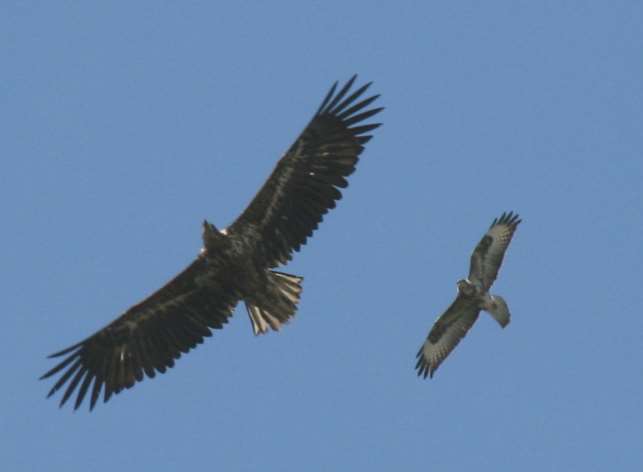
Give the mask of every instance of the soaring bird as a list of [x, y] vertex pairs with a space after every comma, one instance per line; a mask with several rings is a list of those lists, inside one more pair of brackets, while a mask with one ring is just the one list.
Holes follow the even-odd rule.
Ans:
[[174, 366], [174, 361], [212, 334], [211, 329], [221, 329], [240, 300], [244, 301], [255, 335], [279, 329], [295, 315], [302, 290], [302, 277], [271, 269], [290, 261], [295, 251], [299, 251], [328, 212], [342, 196], [340, 189], [347, 187], [347, 177], [352, 174], [365, 145], [372, 137], [369, 133], [381, 124], [364, 122], [384, 109], [370, 107], [379, 95], [362, 98], [371, 82], [353, 90], [355, 75], [337, 91], [337, 82], [331, 87], [311, 121], [279, 161], [268, 179], [245, 210], [229, 227], [220, 230], [207, 221], [203, 222], [203, 248], [192, 263], [162, 288], [128, 310], [105, 327], [83, 341], [49, 356], [63, 359], [40, 378], [60, 376], [49, 392], [48, 398], [65, 386], [60, 407], [76, 392], [74, 410], [79, 407], [88, 392], [91, 412], [102, 392], [104, 401], [148, 377], [152, 378]]
[[510, 313], [506, 302], [501, 296], [489, 294], [489, 290], [496, 279], [506, 250], [520, 221], [519, 214], [504, 213], [498, 218], [494, 219], [489, 229], [480, 241], [471, 255], [469, 277], [457, 282], [457, 296], [447, 310], [436, 320], [423, 345], [418, 352], [416, 368], [419, 376], [432, 377], [439, 366], [467, 333], [477, 319], [481, 310], [487, 311], [504, 329], [510, 322]]

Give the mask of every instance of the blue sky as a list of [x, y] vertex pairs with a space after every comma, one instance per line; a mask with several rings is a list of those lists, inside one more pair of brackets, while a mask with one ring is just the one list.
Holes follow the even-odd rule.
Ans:
[[[0, 8], [1, 112], [0, 207], [3, 213], [0, 282], [4, 289], [0, 441], [5, 470], [154, 470], [215, 469], [231, 471], [421, 470], [568, 471], [640, 470], [643, 465], [642, 269], [643, 211], [643, 5], [639, 2], [483, 2], [351, 3], [329, 2], [108, 2], [4, 2]], [[171, 278], [194, 258], [201, 246], [200, 223], [205, 217], [223, 228], [240, 213], [311, 116], [333, 80], [347, 80], [354, 72], [371, 82], [386, 109], [342, 200], [286, 271], [305, 276], [303, 297], [296, 319], [280, 333], [255, 338], [241, 306], [228, 326], [178, 362], [174, 370], [97, 406], [93, 413], [57, 408], [57, 400], [44, 400], [51, 383], [36, 380], [52, 363], [44, 356], [86, 337]], [[485, 314], [429, 382], [415, 377], [414, 356], [433, 322], [454, 298], [456, 281], [467, 274], [469, 254], [491, 221], [504, 210], [517, 210], [523, 218], [493, 291], [506, 297], [514, 318], [503, 331]]]

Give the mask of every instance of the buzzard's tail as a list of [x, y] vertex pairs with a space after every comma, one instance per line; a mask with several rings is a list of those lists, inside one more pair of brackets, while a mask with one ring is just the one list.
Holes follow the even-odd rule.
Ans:
[[245, 301], [247, 311], [251, 321], [253, 329], [255, 335], [266, 333], [269, 329], [278, 330], [295, 314], [302, 290], [301, 282], [303, 277], [298, 276], [275, 271], [268, 271], [268, 278], [269, 282], [264, 293], [258, 295], [251, 300]]
[[509, 324], [510, 320], [510, 314], [508, 306], [504, 299], [500, 296], [496, 295], [490, 295], [488, 299], [485, 303], [483, 307], [484, 310], [491, 314], [492, 317], [499, 323], [502, 328], [504, 328]]

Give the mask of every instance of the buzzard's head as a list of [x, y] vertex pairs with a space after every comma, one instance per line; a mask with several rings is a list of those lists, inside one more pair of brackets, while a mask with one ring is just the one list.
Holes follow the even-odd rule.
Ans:
[[476, 292], [476, 288], [471, 282], [466, 279], [462, 279], [457, 282], [457, 285], [459, 293], [461, 293], [465, 296], [474, 296]]

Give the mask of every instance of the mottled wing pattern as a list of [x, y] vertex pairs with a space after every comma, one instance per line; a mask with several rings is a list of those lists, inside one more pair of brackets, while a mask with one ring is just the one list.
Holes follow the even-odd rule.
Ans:
[[459, 295], [448, 309], [435, 322], [425, 342], [416, 355], [417, 360], [416, 367], [419, 376], [431, 377], [444, 360], [467, 333], [478, 317], [480, 311], [475, 302]]
[[62, 361], [42, 376], [42, 379], [61, 374], [47, 396], [50, 396], [65, 386], [65, 391], [60, 402], [60, 407], [77, 391], [74, 408], [78, 408], [90, 390], [90, 410], [94, 408], [102, 390], [105, 403], [112, 396], [142, 380], [146, 376], [153, 378], [157, 372], [163, 373], [174, 365], [174, 361], [211, 335], [211, 329], [220, 329], [227, 320], [239, 298], [230, 288], [223, 285], [218, 271], [207, 264], [205, 258], [200, 257], [162, 288], [140, 303], [132, 307], [120, 317], [87, 339], [48, 357], [63, 357]]
[[481, 285], [486, 292], [497, 278], [498, 272], [502, 263], [505, 252], [520, 222], [519, 215], [509, 211], [509, 213], [503, 213], [500, 217], [495, 219], [487, 232], [479, 242], [471, 256], [470, 267], [469, 280], [474, 283]]
[[273, 267], [291, 260], [293, 251], [298, 251], [322, 221], [323, 215], [333, 208], [342, 195], [340, 190], [348, 185], [346, 177], [353, 173], [359, 156], [372, 136], [367, 134], [381, 125], [376, 123], [364, 124], [364, 122], [384, 109], [368, 107], [380, 96], [376, 95], [361, 99], [371, 83], [350, 91], [357, 76], [353, 76], [337, 93], [337, 82], [331, 88], [313, 118], [284, 156], [280, 159], [272, 173], [250, 204], [229, 229], [231, 234], [237, 233], [255, 245], [255, 260], [263, 266]]

